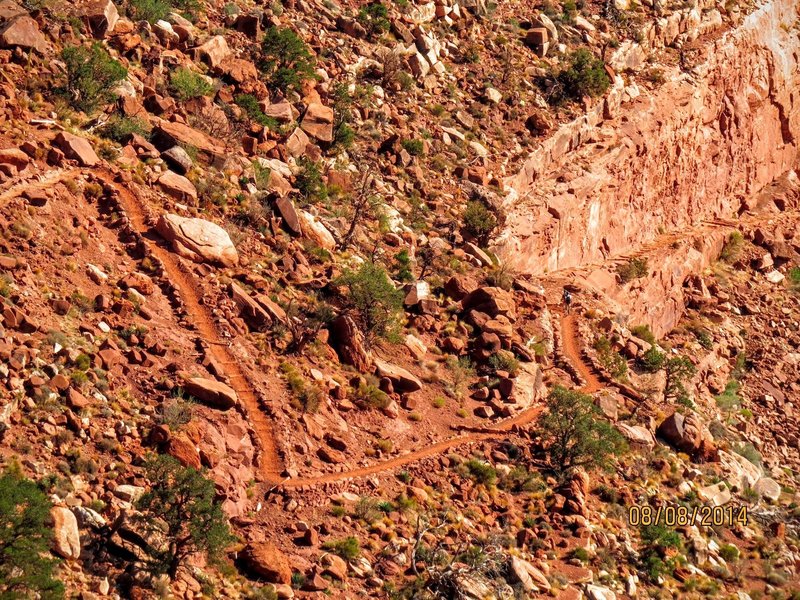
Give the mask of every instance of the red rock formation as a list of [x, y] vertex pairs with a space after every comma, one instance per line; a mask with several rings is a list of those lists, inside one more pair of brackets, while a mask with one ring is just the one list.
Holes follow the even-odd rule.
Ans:
[[617, 89], [580, 119], [562, 127], [530, 157], [520, 172], [504, 182], [512, 189], [506, 200], [507, 228], [500, 243], [508, 248], [506, 254], [518, 256], [517, 269], [536, 274], [599, 261], [656, 238], [660, 230], [680, 230], [707, 218], [730, 216], [737, 212], [745, 196], [752, 195], [788, 170], [795, 160], [800, 121], [797, 99], [800, 80], [797, 59], [798, 37], [782, 24], [795, 22], [798, 0], [775, 0], [748, 16], [741, 26], [704, 47], [702, 60], [689, 72], [672, 71], [665, 86], [619, 107], [623, 83], [617, 78]]

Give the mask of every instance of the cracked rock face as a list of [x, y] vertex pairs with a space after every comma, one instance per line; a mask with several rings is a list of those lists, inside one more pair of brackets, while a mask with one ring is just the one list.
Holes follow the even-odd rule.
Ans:
[[621, 107], [613, 106], [612, 95], [575, 121], [565, 125], [533, 152], [519, 173], [505, 181], [512, 191], [506, 199], [509, 224], [500, 243], [517, 258], [517, 269], [534, 274], [598, 262], [656, 238], [659, 229], [674, 230], [694, 225], [704, 219], [730, 216], [741, 206], [742, 198], [757, 192], [791, 168], [796, 155], [800, 118], [798, 107], [797, 37], [780, 26], [795, 19], [798, 0], [780, 0], [766, 4], [747, 18], [742, 26], [709, 45], [699, 64], [687, 72], [673, 71], [666, 84], [653, 93], [643, 94]]

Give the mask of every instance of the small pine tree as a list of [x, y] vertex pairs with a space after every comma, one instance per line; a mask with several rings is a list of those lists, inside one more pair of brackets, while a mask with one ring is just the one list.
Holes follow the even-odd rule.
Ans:
[[262, 70], [268, 78], [268, 87], [285, 92], [290, 89], [298, 88], [304, 79], [314, 78], [314, 58], [304, 42], [295, 32], [288, 28], [278, 28], [273, 26], [266, 31], [262, 44]]
[[547, 400], [547, 413], [540, 421], [541, 429], [540, 436], [549, 454], [550, 464], [559, 478], [564, 481], [578, 468], [590, 469], [608, 467], [613, 456], [621, 453], [625, 448], [625, 442], [619, 432], [603, 419], [600, 409], [594, 405], [590, 396], [556, 385], [551, 391]]
[[354, 313], [355, 320], [365, 337], [368, 344], [373, 343], [378, 337], [391, 338], [395, 335], [399, 322], [400, 313], [403, 305], [403, 296], [401, 291], [397, 290], [384, 269], [371, 262], [366, 262], [356, 271], [347, 271], [336, 280], [337, 285], [342, 285], [348, 288], [346, 303], [346, 309]]
[[203, 552], [212, 560], [217, 558], [234, 539], [230, 531], [220, 503], [215, 499], [214, 484], [195, 469], [183, 467], [175, 458], [165, 455], [160, 455], [148, 460], [145, 466], [146, 475], [152, 486], [139, 500], [136, 506], [142, 513], [139, 523], [147, 532], [166, 539], [162, 548], [147, 547], [149, 559], [144, 566], [153, 574], [167, 574], [171, 577], [175, 576], [180, 566], [193, 554]]
[[462, 216], [464, 227], [468, 233], [477, 239], [481, 244], [485, 244], [497, 226], [497, 219], [493, 213], [481, 202], [477, 200], [471, 200], [467, 204]]
[[671, 357], [665, 361], [666, 381], [665, 390], [664, 394], [666, 399], [673, 398], [680, 402], [685, 403], [688, 401], [689, 397], [686, 387], [686, 382], [694, 376], [696, 368], [689, 358], [682, 356]]
[[98, 107], [110, 101], [114, 87], [127, 77], [127, 69], [119, 62], [113, 59], [100, 43], [94, 43], [91, 47], [77, 46], [70, 46], [63, 49], [61, 53], [61, 57], [65, 63], [67, 79], [66, 90], [69, 95], [72, 106], [87, 113], [91, 113]]
[[48, 523], [51, 505], [46, 496], [33, 481], [24, 478], [18, 468], [10, 467], [0, 478], [0, 599], [11, 600], [36, 597], [42, 600], [55, 600], [63, 597], [64, 585], [52, 576], [58, 561], [48, 557], [53, 532]]

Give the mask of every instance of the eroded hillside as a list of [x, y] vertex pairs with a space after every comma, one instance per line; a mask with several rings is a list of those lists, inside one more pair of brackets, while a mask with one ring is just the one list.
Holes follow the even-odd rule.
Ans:
[[336, 2], [208, 3], [191, 0], [68, 2], [0, 2], [0, 423], [0, 597], [491, 598], [797, 597], [798, 592], [798, 298], [800, 279], [796, 161], [797, 4], [789, 0], [747, 4], [594, 2]]

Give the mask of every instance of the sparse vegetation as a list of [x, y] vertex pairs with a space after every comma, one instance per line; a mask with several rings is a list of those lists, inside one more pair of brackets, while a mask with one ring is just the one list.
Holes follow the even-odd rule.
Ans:
[[568, 59], [569, 66], [559, 73], [557, 79], [563, 90], [563, 98], [579, 101], [583, 96], [597, 97], [605, 93], [611, 83], [602, 60], [595, 57], [587, 48], [580, 48], [571, 54]]
[[646, 258], [638, 258], [634, 257], [625, 263], [617, 266], [617, 273], [622, 283], [627, 283], [636, 279], [642, 278], [647, 276], [649, 272], [648, 262]]
[[173, 578], [180, 567], [195, 553], [205, 553], [209, 560], [216, 560], [233, 540], [220, 503], [216, 499], [213, 482], [194, 469], [181, 466], [179, 462], [171, 456], [161, 455], [149, 459], [145, 465], [146, 474], [150, 484], [148, 491], [137, 501], [136, 506], [142, 514], [137, 521], [142, 530], [151, 535], [163, 536], [163, 543], [146, 546], [147, 558], [144, 562], [145, 568], [154, 575], [166, 574]]
[[187, 68], [178, 68], [170, 75], [170, 88], [177, 98], [183, 101], [199, 97], [210, 95], [213, 91], [213, 86], [208, 82], [204, 76]]
[[727, 263], [731, 264], [737, 261], [742, 251], [744, 243], [744, 238], [740, 231], [733, 231], [728, 237], [724, 245], [720, 254], [720, 260]]
[[471, 200], [467, 204], [462, 217], [465, 230], [482, 244], [486, 243], [498, 224], [495, 216], [481, 201], [475, 200]]
[[100, 43], [95, 43], [88, 47], [82, 46], [69, 46], [64, 48], [61, 53], [61, 58], [64, 62], [66, 73], [66, 91], [73, 107], [86, 113], [90, 113], [111, 100], [113, 96], [113, 91], [117, 84], [127, 77], [127, 69], [119, 62], [112, 58]]
[[357, 538], [350, 536], [343, 539], [325, 542], [322, 547], [346, 560], [353, 560], [359, 556], [361, 551], [360, 544]]

